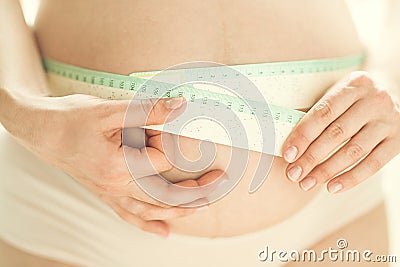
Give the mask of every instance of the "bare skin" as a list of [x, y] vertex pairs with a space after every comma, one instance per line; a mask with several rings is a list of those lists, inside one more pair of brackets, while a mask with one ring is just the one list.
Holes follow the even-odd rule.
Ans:
[[[327, 9], [325, 3], [312, 1], [285, 6], [275, 1], [235, 2], [222, 1], [211, 9], [209, 3], [202, 1], [176, 1], [165, 6], [161, 1], [138, 1], [135, 6], [125, 5], [113, 5], [105, 1], [102, 6], [87, 1], [79, 4], [79, 8], [72, 2], [43, 1], [35, 26], [36, 37], [42, 54], [64, 62], [88, 68], [117, 73], [128, 74], [136, 71], [157, 70], [186, 61], [205, 60], [220, 62], [228, 65], [275, 61], [283, 61], [344, 56], [360, 52], [362, 48], [344, 3], [338, 2]], [[247, 194], [247, 188], [256, 165], [254, 161], [258, 155], [250, 152], [250, 164], [240, 184], [227, 196], [213, 205], [207, 210], [188, 216], [167, 221], [171, 231], [200, 236], [229, 236], [259, 230], [279, 222], [306, 204], [317, 192], [303, 192], [300, 187], [285, 177], [286, 162], [281, 158], [275, 158], [270, 174], [262, 188], [253, 195]], [[228, 148], [218, 145], [219, 150], [211, 169], [224, 169]], [[183, 139], [181, 145], [182, 153], [189, 158], [196, 158], [198, 153], [192, 149], [198, 141]], [[164, 174], [167, 178], [178, 181], [186, 178], [183, 174], [174, 170]], [[222, 222], [232, 221], [231, 209], [240, 214], [245, 213], [251, 221], [244, 218], [228, 224]], [[89, 10], [97, 16], [89, 19], [86, 15]], [[259, 210], [269, 210], [269, 216], [261, 215]], [[289, 108], [308, 109], [307, 105]], [[81, 31], [79, 25], [86, 25], [84, 32]], [[136, 35], [142, 32], [146, 32], [139, 39]], [[342, 18], [337, 20], [333, 10]], [[208, 223], [200, 224], [194, 223], [200, 220]], [[319, 27], [315, 27], [315, 20], [319, 21]], [[274, 204], [284, 202], [284, 206]], [[323, 91], [328, 88], [321, 88], [321, 97]], [[305, 4], [311, 6], [303, 9]], [[324, 33], [330, 31], [329, 37]], [[318, 13], [311, 11], [318, 9]], [[120, 14], [116, 18], [113, 14]]]
[[[148, 196], [132, 181], [132, 177], [125, 165], [124, 151], [137, 165], [135, 178], [146, 176], [153, 180], [158, 179], [156, 174], [170, 170], [172, 166], [166, 159], [163, 153], [152, 147], [134, 149], [121, 145], [121, 134], [127, 108], [131, 104], [129, 100], [121, 101], [109, 101], [88, 95], [78, 94], [62, 97], [48, 97], [49, 88], [35, 43], [28, 28], [25, 24], [17, 1], [10, 0], [2, 2], [0, 18], [5, 21], [0, 30], [2, 41], [0, 49], [2, 61], [0, 76], [0, 119], [5, 129], [20, 143], [29, 149], [46, 162], [63, 170], [107, 204], [123, 219], [145, 231], [164, 236], [168, 236], [169, 230], [164, 220], [192, 214], [196, 209], [185, 209], [164, 204]], [[182, 98], [135, 101], [132, 107], [136, 115], [129, 122], [127, 127], [136, 127], [148, 124], [162, 124], [170, 114], [172, 119], [180, 114], [186, 106], [186, 101]], [[200, 189], [196, 194], [188, 196], [184, 201], [190, 202], [206, 197], [207, 192], [199, 187], [223, 176], [222, 171], [212, 170], [198, 179], [178, 183], [184, 187], [190, 182], [190, 187], [196, 187]], [[165, 194], [179, 197], [180, 191], [165, 185]], [[69, 138], [65, 135], [74, 128], [75, 138]], [[9, 23], [15, 25], [17, 31], [10, 31]], [[81, 156], [91, 160], [83, 162]], [[21, 80], [21, 73], [26, 73]], [[9, 51], [18, 51], [10, 54]], [[27, 88], [26, 83], [32, 87]], [[109, 161], [108, 156], [114, 160]]]
[[[322, 1], [308, 1], [291, 3], [289, 7], [282, 5], [281, 1], [227, 2], [221, 0], [217, 6], [206, 1], [186, 1], [166, 4], [161, 1], [138, 1], [134, 6], [129, 2], [119, 5], [106, 1], [100, 5], [91, 1], [78, 2], [66, 1], [44, 1], [35, 27], [36, 37], [41, 53], [61, 61], [83, 67], [124, 74], [139, 71], [161, 69], [182, 62], [197, 60], [207, 60], [220, 62], [230, 65], [274, 61], [283, 61], [344, 56], [357, 53], [362, 49], [344, 3], [337, 1], [328, 5]], [[256, 194], [248, 195], [247, 190], [253, 166], [248, 167], [244, 178], [234, 191], [222, 200], [212, 205], [206, 210], [180, 218], [171, 218], [165, 219], [171, 231], [200, 236], [230, 236], [262, 229], [281, 221], [305, 205], [315, 196], [316, 192], [304, 192], [298, 185], [287, 179], [285, 172], [288, 164], [283, 158], [276, 158], [268, 179]], [[217, 160], [225, 157], [222, 146], [214, 167], [223, 167], [223, 163]], [[232, 210], [240, 214], [244, 213], [253, 220], [238, 220]], [[377, 216], [372, 216], [367, 220], [372, 224], [379, 224], [382, 220]], [[170, 180], [185, 180], [178, 174], [170, 173]], [[360, 232], [355, 238], [361, 242], [365, 236]], [[187, 148], [197, 141], [187, 140]], [[383, 238], [386, 234], [384, 228], [379, 228]], [[134, 213], [123, 219], [136, 218]], [[306, 109], [311, 107], [300, 106], [293, 109]], [[235, 222], [221, 227], [222, 222]], [[268, 217], [259, 210], [268, 210]], [[201, 225], [197, 224], [199, 220], [208, 222]], [[164, 211], [155, 212], [157, 218]], [[383, 207], [379, 207], [379, 211], [383, 212]], [[103, 56], [97, 57], [97, 52]]]

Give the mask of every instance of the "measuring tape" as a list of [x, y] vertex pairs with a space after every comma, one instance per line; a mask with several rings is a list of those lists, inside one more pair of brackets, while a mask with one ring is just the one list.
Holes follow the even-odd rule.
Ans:
[[[358, 69], [364, 59], [364, 54], [354, 55], [354, 56], [330, 59], [264, 63], [229, 66], [219, 66], [177, 69], [171, 69], [160, 72], [156, 71], [133, 73], [129, 76], [90, 70], [58, 62], [49, 58], [43, 58], [43, 64], [48, 73], [50, 83], [55, 95], [63, 95], [77, 93], [86, 93], [110, 99], [132, 99], [134, 94], [157, 98], [182, 96], [186, 98], [189, 103], [220, 109], [229, 109], [245, 121], [249, 121], [256, 114], [273, 119], [275, 127], [275, 151], [263, 151], [257, 142], [249, 143], [245, 149], [281, 156], [281, 146], [297, 123], [301, 120], [305, 113], [278, 105], [282, 99], [289, 95], [294, 106], [297, 99], [301, 99], [302, 92], [293, 92], [297, 88], [308, 88], [313, 95], [307, 101], [314, 103], [320, 91], [329, 84], [336, 81], [348, 72]], [[196, 85], [184, 85], [171, 89], [171, 84], [183, 84], [188, 81], [208, 82], [217, 83], [223, 80], [235, 81], [240, 76], [239, 72], [255, 83], [259, 87], [264, 88], [266, 95], [270, 91], [275, 92], [266, 98], [268, 105], [258, 99], [244, 98], [225, 91], [221, 92], [208, 86]], [[211, 126], [202, 124], [193, 127], [202, 127], [203, 131], [191, 128], [179, 132], [180, 135], [197, 139], [211, 139], [205, 138], [204, 130]], [[212, 141], [216, 143], [227, 145], [231, 144], [227, 137], [214, 135]], [[162, 125], [146, 127], [158, 130], [165, 130]], [[251, 133], [247, 140], [257, 140]], [[282, 84], [288, 86], [288, 80], [292, 83], [287, 89]], [[238, 84], [231, 89], [237, 89], [242, 85]], [[149, 79], [157, 75], [157, 80]], [[255, 126], [249, 124], [247, 129]]]

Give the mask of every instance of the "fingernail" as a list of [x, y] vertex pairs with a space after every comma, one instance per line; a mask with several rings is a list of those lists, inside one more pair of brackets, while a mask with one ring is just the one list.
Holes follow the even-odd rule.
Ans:
[[295, 166], [291, 167], [288, 171], [288, 178], [294, 182], [298, 182], [297, 181], [299, 178], [302, 172], [302, 168], [299, 166]]
[[316, 183], [316, 182], [315, 178], [309, 177], [306, 178], [300, 182], [300, 185], [304, 191], [307, 191], [311, 189]]
[[169, 109], [177, 109], [181, 107], [183, 103], [183, 97], [178, 97], [176, 98], [172, 98], [165, 101], [165, 106]]
[[332, 183], [330, 186], [329, 184], [328, 191], [331, 193], [336, 193], [341, 190], [343, 189], [343, 185], [342, 184], [338, 182], [336, 182]]
[[298, 151], [298, 149], [294, 146], [290, 146], [284, 153], [284, 159], [288, 162], [290, 163], [293, 162], [297, 155]]

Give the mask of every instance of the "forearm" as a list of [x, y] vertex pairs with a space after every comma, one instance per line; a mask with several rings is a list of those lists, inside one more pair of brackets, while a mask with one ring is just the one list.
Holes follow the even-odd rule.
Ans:
[[41, 62], [40, 57], [33, 34], [25, 22], [23, 16], [18, 0], [1, 0], [0, 5], [0, 86], [6, 89], [10, 93], [16, 93], [20, 92], [24, 94], [35, 95], [45, 95], [47, 91], [47, 87], [45, 75]]
[[2, 0], [0, 3], [0, 123], [15, 136], [20, 136], [29, 131], [28, 120], [33, 115], [28, 106], [40, 104], [34, 102], [47, 94], [47, 83], [45, 73], [42, 66], [40, 56], [32, 32], [26, 24], [18, 0]]

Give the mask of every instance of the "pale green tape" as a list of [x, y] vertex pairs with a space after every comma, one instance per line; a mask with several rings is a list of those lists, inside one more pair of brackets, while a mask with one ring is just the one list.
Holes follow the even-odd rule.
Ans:
[[[78, 81], [98, 85], [125, 90], [132, 90], [159, 97], [173, 97], [179, 95], [186, 97], [190, 101], [205, 104], [211, 104], [204, 99], [213, 99], [219, 101], [221, 107], [227, 107], [236, 112], [252, 113], [255, 110], [262, 110], [266, 116], [271, 116], [274, 120], [293, 124], [297, 124], [305, 113], [290, 109], [269, 104], [269, 109], [265, 107], [265, 103], [260, 103], [246, 99], [246, 104], [241, 98], [203, 90], [189, 86], [181, 87], [172, 93], [162, 89], [166, 87], [163, 83], [133, 76], [149, 76], [157, 74], [159, 72], [145, 72], [135, 73], [129, 76], [90, 70], [58, 62], [47, 58], [43, 58], [45, 69], [49, 72]], [[249, 77], [256, 75], [261, 75], [266, 76], [326, 72], [335, 71], [348, 68], [354, 66], [358, 66], [363, 62], [364, 54], [360, 54], [355, 56], [341, 58], [287, 62], [278, 62], [254, 64], [240, 65], [233, 66], [234, 69], [238, 70]], [[218, 73], [221, 67], [213, 67], [209, 68], [201, 68], [201, 73], [208, 75], [208, 77], [200, 76], [196, 68], [196, 73], [198, 80], [207, 79], [207, 81], [211, 80], [219, 75], [223, 77], [224, 73]], [[187, 73], [190, 75], [193, 69], [181, 69], [176, 71]], [[270, 110], [273, 114], [268, 114]]]
[[[184, 96], [188, 102], [192, 102], [204, 105], [212, 105], [218, 108], [228, 108], [234, 112], [251, 114], [258, 113], [265, 117], [270, 117], [276, 122], [284, 127], [292, 128], [298, 123], [305, 113], [287, 108], [255, 101], [234, 96], [200, 89], [189, 85], [181, 86], [171, 91], [171, 85], [166, 83], [147, 79], [160, 72], [155, 71], [147, 72], [134, 73], [129, 76], [90, 70], [58, 62], [48, 58], [43, 58], [43, 63], [47, 72], [73, 80], [95, 85], [99, 85], [122, 90], [130, 90], [142, 93], [156, 97], [167, 97]], [[294, 75], [337, 71], [360, 66], [364, 59], [364, 53], [357, 55], [348, 57], [328, 59], [285, 62], [277, 62], [253, 64], [231, 66], [234, 72], [228, 74], [226, 66], [189, 69], [169, 70], [165, 72], [177, 72], [182, 73], [193, 80], [212, 82], [213, 80], [235, 78], [228, 75], [238, 75], [237, 70], [250, 79], [254, 77], [282, 75]], [[280, 144], [284, 141], [285, 136], [281, 136]], [[289, 132], [286, 128], [285, 135]]]

